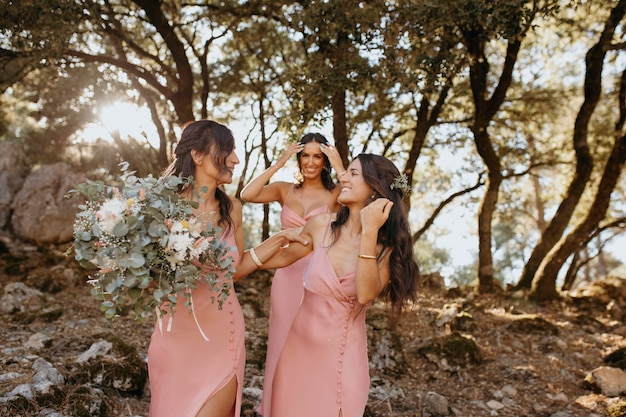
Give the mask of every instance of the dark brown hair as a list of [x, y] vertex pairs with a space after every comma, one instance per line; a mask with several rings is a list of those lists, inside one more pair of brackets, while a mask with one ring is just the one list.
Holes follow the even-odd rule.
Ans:
[[[175, 159], [163, 173], [163, 176], [175, 175], [184, 178], [194, 177], [195, 165], [192, 155], [193, 150], [205, 156], [209, 156], [220, 172], [227, 172], [226, 160], [235, 147], [235, 141], [231, 130], [225, 126], [212, 120], [201, 120], [188, 123], [184, 127], [179, 141], [175, 150]], [[223, 234], [227, 234], [234, 225], [231, 215], [232, 202], [224, 190], [218, 187], [215, 192], [215, 196], [218, 201], [220, 214], [219, 223], [226, 226]], [[181, 186], [179, 194], [189, 191]]]
[[[327, 190], [331, 191], [335, 188], [336, 184], [332, 177], [332, 168], [329, 160], [327, 156], [323, 153], [324, 161], [324, 166], [322, 170], [321, 177], [323, 185]], [[309, 133], [304, 135], [300, 141], [303, 145], [310, 142], [315, 142], [326, 145], [330, 145], [328, 141], [324, 136], [319, 133]], [[302, 171], [301, 162], [300, 158], [302, 151], [301, 151], [296, 154], [299, 171], [300, 173]], [[302, 181], [299, 181], [294, 187], [299, 188], [302, 186]]]
[[[396, 166], [389, 160], [383, 156], [371, 154], [361, 154], [356, 157], [361, 163], [363, 179], [372, 188], [376, 198], [385, 197], [394, 203], [387, 220], [379, 230], [378, 234], [377, 243], [383, 245], [383, 249], [378, 255], [379, 259], [386, 249], [391, 251], [389, 259], [390, 269], [390, 281], [380, 295], [391, 303], [394, 315], [398, 315], [409, 301], [415, 302], [417, 297], [417, 286], [419, 278], [419, 268], [413, 252], [413, 244], [406, 207], [403, 201], [403, 191], [397, 188], [391, 189], [390, 186], [400, 174]], [[335, 241], [341, 227], [347, 220], [350, 213], [348, 207], [342, 206], [337, 213], [336, 220], [330, 225]]]

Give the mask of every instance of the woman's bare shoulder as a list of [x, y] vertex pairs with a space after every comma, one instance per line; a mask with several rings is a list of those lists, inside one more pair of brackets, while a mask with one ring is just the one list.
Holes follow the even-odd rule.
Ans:
[[230, 196], [229, 197], [232, 204], [231, 215], [234, 219], [241, 219], [242, 215], [242, 204], [240, 200], [234, 197]]
[[237, 209], [241, 210], [242, 209], [242, 205], [241, 201], [237, 198], [229, 195], [230, 196], [228, 196], [231, 201], [233, 205], [233, 209]]

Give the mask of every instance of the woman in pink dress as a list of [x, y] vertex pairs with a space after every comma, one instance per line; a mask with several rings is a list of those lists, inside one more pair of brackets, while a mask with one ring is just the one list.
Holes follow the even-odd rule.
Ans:
[[304, 296], [290, 328], [278, 361], [273, 382], [271, 408], [265, 417], [362, 417], [367, 403], [369, 388], [369, 373], [365, 313], [368, 305], [381, 294], [391, 305], [393, 315], [399, 314], [404, 306], [415, 300], [419, 270], [413, 254], [413, 245], [405, 207], [402, 201], [403, 194], [409, 190], [406, 179], [388, 159], [378, 155], [360, 154], [350, 165], [346, 173], [340, 177], [341, 187], [338, 202], [343, 205], [336, 214], [326, 213], [316, 215], [307, 222], [301, 234], [309, 244], [294, 243], [269, 256], [258, 256], [255, 263], [264, 269], [282, 267], [311, 254], [304, 276]]
[[[231, 281], [229, 295], [220, 309], [218, 303], [213, 301], [215, 294], [204, 281], [190, 292], [191, 311], [184, 307], [184, 301], [180, 300], [175, 314], [169, 314], [157, 319], [148, 350], [148, 365], [151, 396], [150, 417], [239, 417], [240, 413], [245, 360], [244, 327], [243, 314]], [[192, 122], [185, 127], [175, 152], [176, 158], [163, 175], [194, 176], [195, 189], [182, 188], [178, 191], [182, 197], [198, 202], [198, 208], [194, 210], [194, 215], [206, 224], [212, 223], [220, 226], [223, 232], [221, 238], [226, 240], [231, 247], [230, 253], [237, 267], [234, 279], [238, 279], [253, 270], [244, 266], [251, 254], [243, 251], [242, 212], [241, 203], [224, 192], [221, 186], [232, 181], [234, 167], [239, 161], [234, 151], [235, 147], [233, 135], [227, 127], [210, 120]], [[276, 234], [261, 244], [257, 252], [263, 256], [269, 256], [290, 240], [288, 231]]]
[[[331, 176], [331, 164], [339, 174], [344, 171], [340, 156], [334, 147], [330, 146], [326, 138], [318, 133], [310, 133], [303, 136], [300, 142], [290, 145], [275, 164], [267, 169], [247, 185], [241, 192], [241, 198], [247, 202], [260, 203], [278, 202], [281, 206], [281, 230], [303, 226], [314, 214], [334, 212], [338, 209], [337, 198], [339, 190]], [[304, 294], [303, 273], [309, 258], [303, 258], [284, 268], [279, 268], [274, 275], [271, 287], [267, 350], [264, 375], [263, 398], [256, 411], [261, 415], [269, 416], [275, 368], [288, 332]], [[290, 157], [296, 153], [299, 171], [297, 183], [278, 181], [268, 184], [272, 176], [286, 164]]]

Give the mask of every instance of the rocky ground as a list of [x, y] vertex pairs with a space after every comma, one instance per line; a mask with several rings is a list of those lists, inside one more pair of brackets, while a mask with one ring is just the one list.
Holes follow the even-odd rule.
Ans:
[[[541, 306], [527, 300], [521, 294], [477, 295], [468, 290], [427, 287], [413, 310], [406, 313], [397, 325], [388, 324], [385, 307], [375, 304], [368, 313], [372, 386], [366, 416], [424, 417], [433, 416], [529, 416], [562, 417], [626, 416], [626, 397], [595, 390], [585, 379], [593, 370], [607, 365], [606, 360], [610, 354], [626, 347], [625, 302], [626, 285], [616, 279], [584, 297], [571, 298]], [[145, 358], [152, 325], [152, 317], [138, 327], [129, 316], [113, 321], [105, 319], [85, 282], [84, 272], [62, 253], [63, 248], [45, 251], [27, 246], [10, 250], [3, 243], [0, 247], [0, 287], [4, 289], [0, 306], [0, 416], [148, 416], [149, 392], [145, 372]], [[243, 416], [250, 416], [260, 396], [268, 310], [269, 273], [260, 273], [245, 280], [237, 288], [246, 315], [248, 360], [244, 393]], [[111, 369], [130, 373], [122, 378], [113, 376]], [[9, 293], [23, 295], [19, 303]], [[98, 349], [105, 349], [99, 361]]]

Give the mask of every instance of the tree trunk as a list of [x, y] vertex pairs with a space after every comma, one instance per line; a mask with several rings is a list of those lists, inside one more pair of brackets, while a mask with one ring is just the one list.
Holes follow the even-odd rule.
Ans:
[[[333, 134], [336, 148], [340, 156], [345, 167], [347, 168], [350, 162], [350, 157], [348, 145], [348, 132], [346, 112], [346, 88], [342, 86], [347, 85], [347, 74], [342, 70], [337, 75], [342, 78], [341, 86], [332, 95], [331, 102], [333, 122]], [[351, 42], [347, 34], [340, 29], [336, 35], [336, 46], [331, 53], [331, 58], [334, 68], [344, 68], [344, 61], [349, 55], [349, 50]]]
[[[587, 69], [585, 77], [584, 94], [585, 99], [579, 111], [575, 124], [573, 136], [573, 144], [576, 155], [576, 172], [568, 188], [566, 195], [557, 209], [556, 213], [542, 234], [538, 243], [533, 250], [523, 270], [516, 288], [531, 288], [534, 280], [543, 261], [559, 240], [567, 227], [591, 174], [593, 166], [593, 159], [590, 153], [587, 141], [588, 131], [588, 124], [600, 98], [604, 58], [613, 36], [616, 27], [623, 17], [626, 6], [626, 0], [621, 0], [613, 10], [598, 43], [589, 50], [586, 56], [586, 65]], [[547, 291], [552, 295], [556, 295], [556, 289]], [[549, 281], [537, 287], [543, 288]], [[547, 296], [547, 292], [542, 297]]]
[[[533, 192], [534, 204], [536, 212], [536, 222], [539, 234], [543, 233], [546, 227], [545, 212], [544, 202], [542, 196], [542, 189], [539, 176], [535, 175], [530, 176]], [[536, 155], [535, 138], [531, 134], [528, 139], [529, 153], [531, 157], [530, 161], [531, 167], [535, 161], [533, 155]]]
[[[267, 137], [265, 121], [265, 113], [264, 104], [265, 96], [261, 95], [259, 99], [259, 116], [261, 139], [261, 153], [264, 159], [264, 169], [268, 169], [271, 164], [268, 154], [267, 149]], [[269, 204], [265, 203], [263, 206], [262, 234], [261, 239], [266, 240], [269, 236], [270, 232], [269, 213], [270, 215]]]
[[[620, 0], [617, 6], [613, 9], [597, 44], [588, 51], [586, 58], [586, 71], [584, 92], [585, 100], [576, 119], [574, 134], [574, 147], [577, 159], [576, 172], [565, 197], [538, 244], [533, 251], [524, 269], [518, 288], [526, 287], [531, 282], [531, 295], [539, 300], [557, 299], [556, 280], [558, 272], [578, 243], [585, 239], [604, 217], [610, 200], [610, 194], [614, 188], [623, 162], [623, 137], [616, 140], [606, 166], [593, 204], [585, 220], [574, 229], [559, 245], [555, 246], [561, 237], [570, 220], [592, 172], [593, 162], [587, 141], [589, 121], [600, 98], [602, 87], [602, 73], [605, 55], [610, 45], [616, 28], [626, 13], [626, 0]], [[626, 83], [623, 75], [620, 90], [624, 91]], [[624, 108], [622, 94], [620, 94], [620, 109]], [[620, 130], [622, 125], [620, 120], [617, 126]], [[622, 121], [624, 112], [622, 109], [620, 116]], [[605, 202], [600, 200], [605, 197]]]
[[596, 254], [597, 261], [596, 276], [603, 278], [607, 276], [608, 272], [605, 258], [603, 248], [603, 243], [599, 234], [595, 238], [596, 243], [597, 255]]
[[496, 210], [500, 186], [503, 179], [500, 168], [500, 162], [498, 157], [492, 147], [487, 133], [480, 134], [475, 134], [475, 140], [478, 148], [482, 149], [479, 153], [483, 158], [488, 169], [488, 176], [486, 190], [480, 205], [478, 217], [478, 233], [479, 241], [478, 268], [479, 292], [484, 293], [489, 293], [501, 288], [494, 276], [494, 270], [492, 253], [491, 249], [492, 231], [492, 223], [493, 215]]
[[587, 241], [590, 235], [598, 226], [600, 222], [605, 216], [610, 204], [610, 197], [619, 179], [620, 174], [626, 160], [626, 136], [622, 136], [614, 145], [604, 170], [596, 196], [584, 220], [563, 240], [550, 253], [538, 271], [531, 295], [539, 301], [553, 299], [557, 296], [556, 291], [551, 291], [548, 287], [555, 287], [558, 273], [565, 261], [579, 246], [581, 242]]
[[492, 292], [501, 288], [500, 283], [495, 279], [492, 252], [492, 220], [497, 205], [500, 186], [503, 180], [501, 169], [500, 157], [497, 152], [487, 130], [490, 122], [503, 103], [512, 80], [512, 74], [521, 44], [521, 35], [509, 41], [504, 63], [500, 77], [491, 97], [487, 100], [488, 94], [489, 62], [485, 52], [485, 42], [481, 28], [473, 31], [464, 32], [464, 40], [471, 58], [470, 73], [470, 81], [475, 109], [474, 123], [471, 127], [477, 151], [487, 168], [488, 175], [486, 191], [480, 206], [478, 217], [479, 249], [479, 260], [478, 269], [479, 291], [483, 293]]
[[573, 255], [572, 259], [565, 276], [564, 281], [562, 288], [562, 291], [569, 291], [573, 286], [577, 274], [578, 268], [578, 261], [580, 257], [580, 251], [576, 250]]
[[350, 162], [349, 158], [348, 141], [346, 111], [346, 93], [344, 89], [340, 89], [335, 92], [332, 98], [333, 130], [333, 134], [336, 148], [342, 159], [345, 168], [347, 168]]
[[[181, 124], [194, 120], [193, 104], [194, 94], [194, 75], [186, 53], [185, 45], [179, 39], [173, 27], [161, 8], [160, 2], [155, 2], [151, 0], [133, 0], [141, 7], [142, 7], [147, 19], [152, 23], [162, 37], [175, 64], [176, 71], [175, 86], [170, 86], [167, 91], [170, 95], [168, 98], [172, 103], [175, 109], [178, 120]], [[163, 88], [160, 89], [152, 85], [163, 93]]]
[[[424, 95], [421, 101], [418, 111], [418, 116], [416, 121], [415, 130], [404, 171], [408, 177], [408, 183], [412, 185], [415, 168], [418, 159], [420, 155], [428, 133], [430, 129], [437, 121], [441, 112], [451, 86], [450, 84], [443, 87], [437, 98], [437, 100], [431, 111], [429, 97], [428, 95]], [[403, 199], [409, 211], [411, 198], [410, 194], [406, 194]]]

